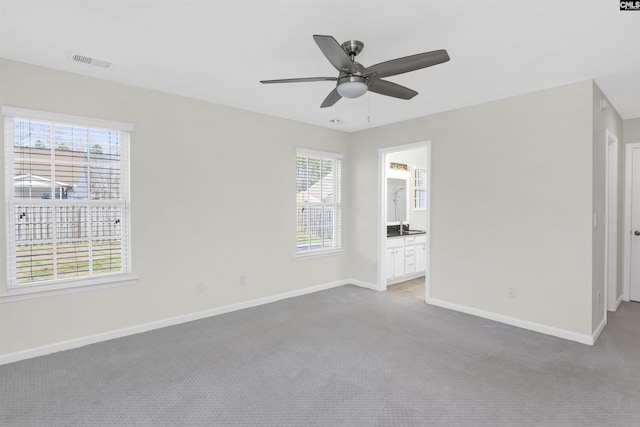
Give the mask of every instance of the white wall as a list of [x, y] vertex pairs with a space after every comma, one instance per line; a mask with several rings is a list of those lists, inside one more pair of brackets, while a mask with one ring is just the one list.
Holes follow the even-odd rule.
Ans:
[[[0, 304], [0, 355], [262, 297], [335, 281], [345, 277], [345, 255], [295, 261], [295, 148], [300, 147], [344, 153], [348, 134], [171, 95], [0, 59], [0, 104], [10, 106], [134, 123], [135, 129], [131, 144], [131, 169], [133, 268], [140, 280], [136, 285], [5, 303]], [[5, 208], [0, 213], [0, 295], [6, 292]], [[196, 293], [197, 282], [205, 282], [205, 293]], [[239, 286], [239, 275], [246, 275], [246, 286]], [[0, 176], [4, 176], [4, 160], [0, 157]], [[345, 159], [345, 171], [349, 168], [348, 155]], [[349, 193], [345, 184], [345, 200]]]
[[636, 143], [640, 143], [640, 118], [633, 119], [623, 120], [623, 138], [625, 144]]
[[[378, 148], [431, 140], [431, 296], [438, 300], [585, 335], [592, 334], [592, 236], [591, 221], [592, 199], [592, 82], [586, 81], [570, 85], [434, 115], [357, 133], [348, 147], [352, 162], [351, 192], [359, 191], [359, 201], [350, 212], [352, 220], [350, 277], [374, 283], [378, 280], [374, 267], [378, 256], [376, 236], [377, 187], [369, 184], [377, 179]], [[517, 287], [517, 298], [507, 298], [508, 286]]]
[[[136, 129], [132, 139], [132, 216], [134, 272], [141, 278], [136, 285], [0, 304], [0, 355], [263, 297], [347, 278], [373, 283], [377, 282], [378, 228], [378, 148], [427, 141], [432, 142], [431, 296], [436, 299], [589, 336], [596, 318], [593, 312], [592, 211], [594, 204], [594, 90], [591, 80], [351, 134], [347, 134], [180, 97], [0, 59], [0, 104], [133, 123]], [[295, 151], [297, 146], [344, 153], [345, 255], [294, 261]], [[5, 209], [0, 210], [0, 294], [6, 292]], [[509, 285], [517, 287], [517, 298], [506, 298]], [[205, 282], [205, 293], [196, 293], [197, 283]], [[246, 275], [246, 286], [239, 286], [239, 275]]]
[[392, 162], [407, 164], [410, 170], [410, 176], [408, 182], [408, 190], [406, 194], [409, 200], [408, 222], [412, 230], [426, 230], [426, 210], [415, 210], [414, 198], [415, 184], [415, 176], [414, 174], [415, 168], [426, 169], [427, 159], [427, 152], [426, 148], [420, 148], [390, 153], [387, 157], [387, 163]]

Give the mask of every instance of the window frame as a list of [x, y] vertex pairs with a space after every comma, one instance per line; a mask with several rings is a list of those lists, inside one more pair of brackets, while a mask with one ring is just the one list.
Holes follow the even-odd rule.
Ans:
[[[414, 171], [414, 211], [425, 211], [427, 207], [427, 198], [426, 173], [426, 169], [416, 168]], [[418, 192], [422, 192], [424, 198], [420, 199], [418, 196]], [[422, 200], [424, 205], [420, 207], [418, 205], [418, 200]], [[420, 171], [422, 174], [422, 178], [418, 178], [418, 174]], [[422, 185], [418, 185], [420, 180]]]
[[[296, 190], [296, 229], [295, 258], [304, 258], [322, 256], [345, 252], [342, 245], [342, 187], [343, 165], [343, 155], [339, 153], [313, 150], [302, 148], [296, 148], [295, 152], [296, 170], [295, 180]], [[320, 201], [312, 203], [308, 201], [302, 202], [298, 201], [298, 193], [297, 189], [298, 181], [298, 170], [297, 163], [300, 155], [307, 156], [307, 162], [309, 157], [318, 158], [322, 161], [333, 161], [333, 171], [338, 170], [337, 178], [334, 174], [334, 202], [329, 202]], [[298, 240], [297, 236], [299, 231], [298, 217], [298, 209], [301, 205], [310, 206], [333, 207], [332, 229], [333, 233], [333, 245], [328, 247], [324, 247], [324, 240], [322, 247], [314, 248], [308, 246], [304, 249], [298, 245]]]
[[[4, 141], [5, 193], [5, 219], [6, 239], [5, 248], [6, 254], [5, 259], [7, 283], [6, 289], [0, 289], [0, 303], [35, 296], [41, 296], [128, 284], [134, 283], [136, 279], [132, 272], [131, 253], [130, 166], [130, 140], [134, 125], [128, 123], [113, 121], [5, 106], [2, 106], [0, 113], [3, 120]], [[57, 278], [17, 284], [17, 271], [15, 258], [17, 254], [16, 222], [13, 210], [17, 203], [48, 206], [52, 209], [52, 224], [63, 220], [56, 218], [56, 207], [77, 205], [90, 207], [98, 202], [90, 199], [77, 201], [69, 200], [69, 205], [52, 198], [50, 203], [34, 199], [25, 202], [15, 196], [14, 185], [14, 139], [9, 137], [13, 134], [13, 125], [16, 120], [24, 120], [49, 123], [57, 125], [69, 125], [91, 129], [106, 130], [119, 132], [121, 139], [119, 143], [119, 167], [120, 171], [118, 187], [120, 192], [118, 199], [113, 199], [111, 204], [123, 206], [119, 219], [121, 223], [120, 241], [122, 246], [122, 268], [120, 272], [92, 273], [83, 276]], [[95, 223], [87, 219], [87, 227]]]

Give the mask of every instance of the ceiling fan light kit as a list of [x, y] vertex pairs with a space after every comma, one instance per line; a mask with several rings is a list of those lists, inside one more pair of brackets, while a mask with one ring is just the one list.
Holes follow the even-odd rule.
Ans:
[[366, 82], [366, 78], [359, 76], [349, 76], [339, 79], [338, 82], [337, 91], [340, 96], [347, 98], [357, 98], [365, 94], [368, 90], [368, 86]]
[[353, 59], [364, 49], [364, 43], [357, 40], [349, 40], [340, 45], [332, 36], [322, 35], [314, 35], [313, 37], [316, 43], [330, 63], [339, 71], [338, 77], [318, 77], [266, 80], [260, 82], [264, 84], [302, 82], [337, 81], [336, 86], [323, 101], [320, 108], [325, 108], [333, 105], [343, 97], [348, 98], [357, 98], [369, 91], [384, 95], [407, 100], [412, 98], [419, 93], [415, 91], [382, 78], [420, 69], [446, 62], [450, 59], [446, 50], [440, 50], [413, 55], [384, 62], [366, 68]]

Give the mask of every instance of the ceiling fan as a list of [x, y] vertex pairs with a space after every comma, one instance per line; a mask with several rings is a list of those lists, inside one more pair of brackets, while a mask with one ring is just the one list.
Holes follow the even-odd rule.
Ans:
[[313, 37], [317, 45], [329, 61], [339, 72], [338, 77], [317, 77], [265, 80], [261, 80], [262, 84], [305, 82], [330, 81], [337, 81], [337, 86], [329, 94], [321, 104], [321, 108], [329, 107], [333, 105], [343, 97], [350, 98], [356, 98], [363, 95], [368, 90], [380, 94], [407, 100], [413, 98], [418, 92], [398, 84], [382, 79], [382, 78], [400, 74], [424, 68], [446, 62], [450, 60], [448, 53], [443, 49], [404, 57], [380, 63], [366, 68], [354, 60], [364, 47], [364, 43], [357, 40], [346, 41], [340, 45], [333, 36], [323, 35], [314, 35]]

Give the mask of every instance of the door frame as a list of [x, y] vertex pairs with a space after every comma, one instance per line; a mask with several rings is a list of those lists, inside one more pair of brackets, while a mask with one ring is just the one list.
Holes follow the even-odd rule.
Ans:
[[631, 201], [632, 171], [632, 149], [640, 149], [640, 142], [625, 145], [625, 184], [624, 207], [623, 249], [623, 301], [630, 301], [630, 278], [631, 256]]
[[[616, 311], [621, 301], [617, 294], [617, 245], [618, 227], [617, 223], [618, 211], [618, 139], [616, 135], [607, 128], [606, 130], [605, 145], [605, 211], [604, 220], [605, 242], [604, 255], [605, 253], [604, 276], [604, 281], [605, 285], [603, 298], [604, 314], [605, 324], [607, 317], [607, 311]], [[613, 188], [614, 192], [609, 191]]]
[[426, 234], [427, 238], [425, 256], [425, 300], [428, 300], [430, 293], [430, 270], [431, 236], [431, 167], [432, 163], [431, 158], [431, 141], [423, 141], [421, 142], [412, 143], [380, 148], [378, 154], [378, 261], [378, 277], [377, 290], [382, 291], [387, 289], [386, 278], [385, 250], [387, 237], [386, 230], [386, 195], [387, 191], [386, 184], [386, 158], [387, 154], [421, 148], [426, 148], [426, 196], [427, 200], [426, 209]]

